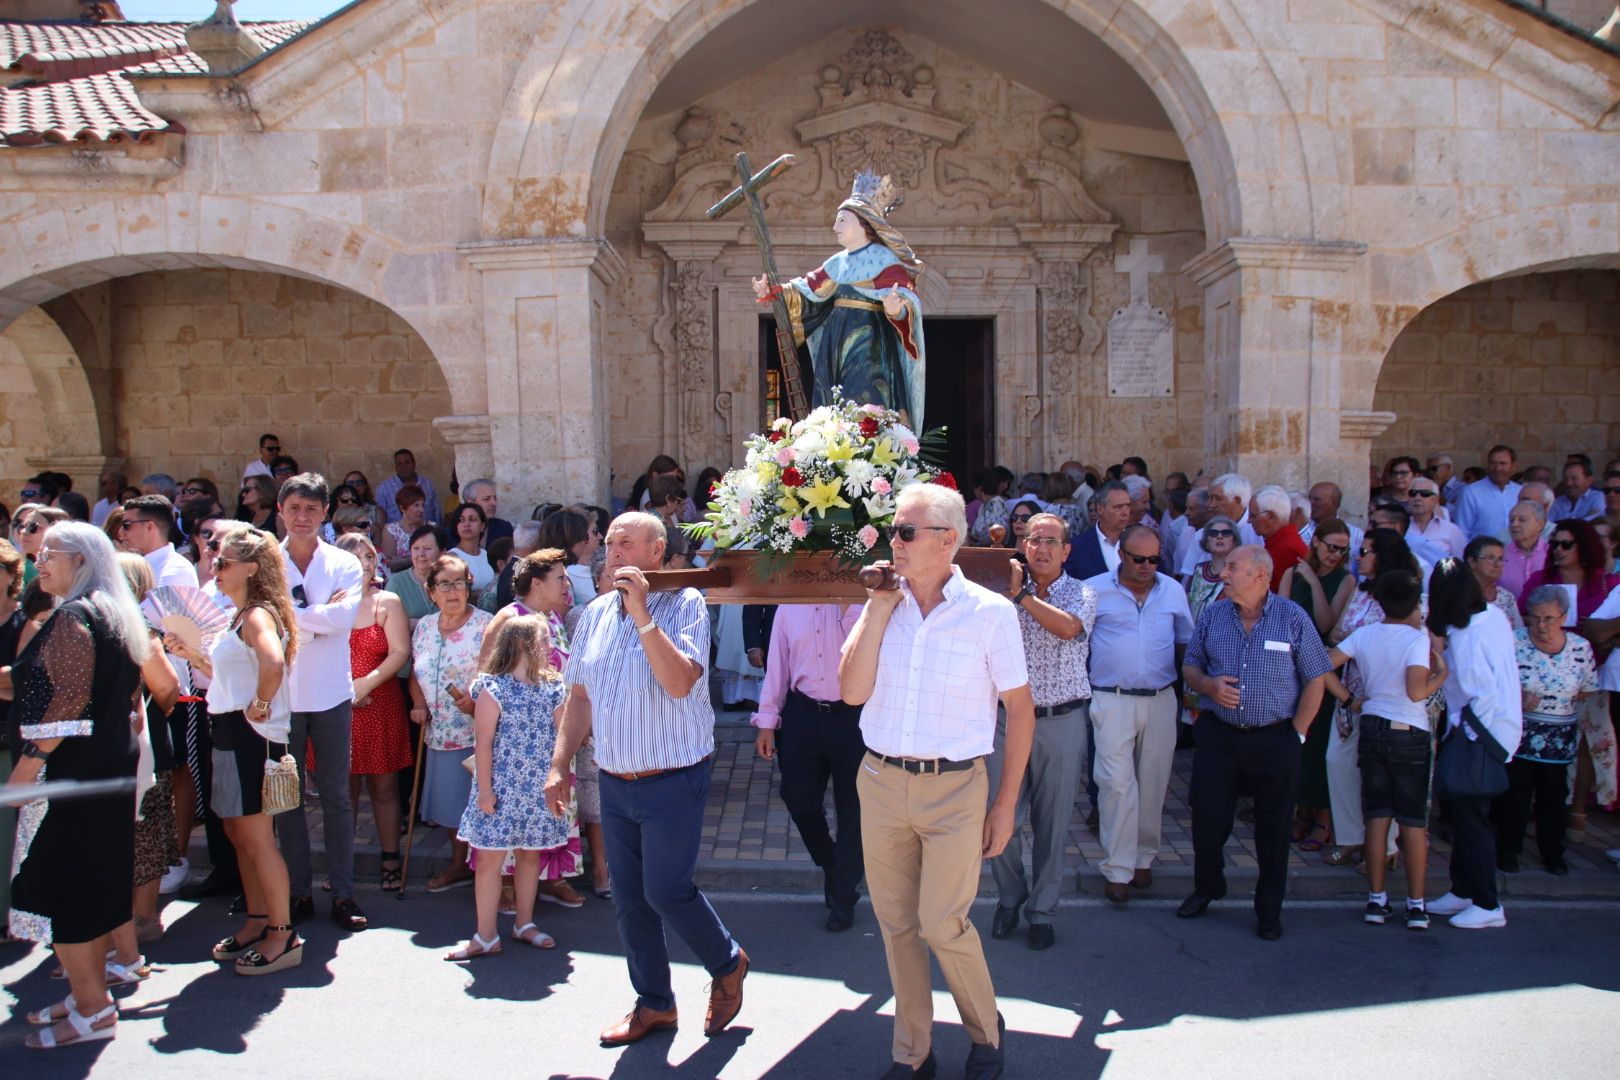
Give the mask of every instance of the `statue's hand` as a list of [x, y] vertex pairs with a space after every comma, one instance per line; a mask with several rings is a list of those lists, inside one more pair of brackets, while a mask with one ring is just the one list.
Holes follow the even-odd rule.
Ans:
[[752, 280], [752, 284], [753, 290], [757, 299], [762, 300], [766, 298], [769, 292], [769, 288], [766, 276], [762, 275]]
[[906, 312], [906, 301], [898, 292], [898, 288], [892, 285], [890, 291], [883, 296], [882, 303], [887, 316], [894, 319], [900, 319]]

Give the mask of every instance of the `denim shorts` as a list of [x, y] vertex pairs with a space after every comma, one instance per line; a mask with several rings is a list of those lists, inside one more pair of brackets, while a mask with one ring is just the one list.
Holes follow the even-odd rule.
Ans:
[[1363, 819], [1394, 818], [1399, 825], [1417, 828], [1427, 827], [1434, 746], [1430, 732], [1416, 727], [1400, 730], [1392, 728], [1390, 720], [1364, 714], [1360, 719], [1359, 762], [1362, 781]]

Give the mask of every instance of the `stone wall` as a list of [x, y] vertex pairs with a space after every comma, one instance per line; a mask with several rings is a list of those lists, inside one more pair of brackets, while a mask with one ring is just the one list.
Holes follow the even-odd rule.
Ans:
[[1586, 452], [1600, 464], [1620, 450], [1620, 270], [1543, 272], [1471, 286], [1426, 308], [1397, 338], [1379, 374], [1373, 407], [1394, 412], [1400, 419], [1374, 443], [1375, 460], [1402, 453], [1453, 452], [1460, 466], [1481, 463], [1488, 447], [1501, 441], [1519, 449], [1521, 462], [1559, 465], [1567, 452]]
[[34, 387], [33, 377], [17, 347], [4, 335], [0, 335], [0, 502], [14, 511], [19, 501], [18, 493], [24, 480], [38, 472], [27, 464], [26, 458], [40, 454], [46, 445], [46, 434], [41, 401]]
[[[1202, 293], [1177, 270], [1205, 247], [1197, 182], [1188, 163], [1068, 144], [1061, 132], [1082, 130], [1087, 121], [1014, 81], [911, 32], [893, 31], [893, 39], [925, 77], [926, 92], [894, 99], [963, 129], [958, 139], [922, 150], [891, 130], [873, 144], [905, 187], [906, 202], [893, 219], [928, 267], [918, 286], [926, 314], [996, 318], [997, 459], [1017, 471], [1053, 468], [1070, 456], [1105, 466], [1132, 452], [1146, 456], [1156, 471], [1196, 468], [1202, 458], [1204, 407]], [[684, 178], [717, 175], [723, 183], [732, 153], [747, 148], [758, 166], [781, 152], [797, 154], [800, 163], [763, 193], [782, 275], [804, 274], [837, 250], [830, 222], [853, 177], [828, 165], [841, 149], [804, 141], [808, 118], [828, 116], [823, 71], [851, 72], [851, 56], [869, 30], [857, 28], [834, 33], [693, 103], [691, 108], [641, 120], [619, 170], [608, 210], [607, 237], [627, 262], [607, 328], [615, 490], [622, 493], [656, 453], [680, 456], [690, 476], [709, 463], [725, 467], [739, 437], [759, 428], [757, 388], [757, 321], [762, 311], [746, 288], [760, 266], [741, 210], [726, 219], [736, 235], [679, 257], [706, 281], [696, 303], [684, 305], [679, 270], [668, 253], [683, 246], [650, 239], [649, 220], [666, 229], [676, 204], [686, 207], [678, 221], [700, 221], [710, 196]], [[1097, 206], [1097, 217], [1116, 228], [1081, 270], [1076, 359], [1067, 387], [1058, 388], [1045, 354], [1052, 336], [1051, 283], [1034, 251], [1075, 219], [1047, 205], [1023, 170], [1029, 161], [1056, 161]], [[1105, 331], [1111, 313], [1129, 302], [1129, 276], [1114, 271], [1115, 258], [1140, 236], [1164, 267], [1149, 279], [1149, 298], [1175, 321], [1176, 337], [1175, 394], [1166, 399], [1109, 399]], [[692, 375], [677, 319], [695, 316], [717, 343], [716, 370]], [[1054, 438], [1052, 405], [1059, 395], [1068, 401], [1074, 429], [1067, 439]], [[720, 433], [708, 444], [692, 433], [688, 401], [696, 387], [700, 416]], [[704, 446], [706, 461], [683, 447]]]
[[142, 274], [112, 281], [112, 360], [116, 453], [126, 458], [132, 478], [155, 471], [211, 477], [226, 492], [255, 453], [259, 434], [273, 431], [302, 468], [323, 471], [329, 478], [359, 467], [375, 485], [392, 472], [391, 452], [403, 446], [416, 450], [419, 466], [445, 495], [452, 463], [446, 444], [432, 431], [431, 419], [449, 412], [448, 394], [438, 364], [419, 335], [386, 308], [343, 289], [285, 275], [237, 270], [200, 269]]

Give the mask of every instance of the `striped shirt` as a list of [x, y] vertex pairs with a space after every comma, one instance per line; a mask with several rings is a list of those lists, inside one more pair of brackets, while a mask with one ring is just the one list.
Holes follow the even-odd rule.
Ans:
[[701, 592], [690, 588], [672, 593], [650, 593], [646, 601], [651, 618], [681, 654], [704, 668], [685, 698], [672, 698], [655, 678], [633, 619], [621, 616], [620, 596], [615, 590], [598, 597], [587, 606], [574, 631], [564, 679], [569, 686], [581, 685], [589, 697], [596, 761], [602, 770], [612, 773], [632, 773], [689, 766], [714, 753], [714, 717], [707, 686], [710, 639], [708, 612]]
[[961, 761], [992, 753], [999, 695], [1029, 684], [1017, 613], [1009, 599], [967, 580], [956, 566], [943, 589], [944, 599], [925, 619], [904, 578], [899, 584], [904, 596], [889, 619], [881, 646], [873, 692], [864, 707], [860, 724], [866, 746], [880, 754], [926, 759], [944, 758]]

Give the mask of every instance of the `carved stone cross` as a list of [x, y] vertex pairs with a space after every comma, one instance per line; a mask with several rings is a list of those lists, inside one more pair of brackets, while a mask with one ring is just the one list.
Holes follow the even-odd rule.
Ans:
[[1163, 257], [1148, 254], [1148, 240], [1143, 237], [1132, 237], [1127, 255], [1115, 257], [1114, 270], [1119, 273], [1128, 273], [1130, 278], [1130, 304], [1140, 303], [1145, 304], [1149, 303], [1149, 273], [1163, 270], [1165, 265]]

